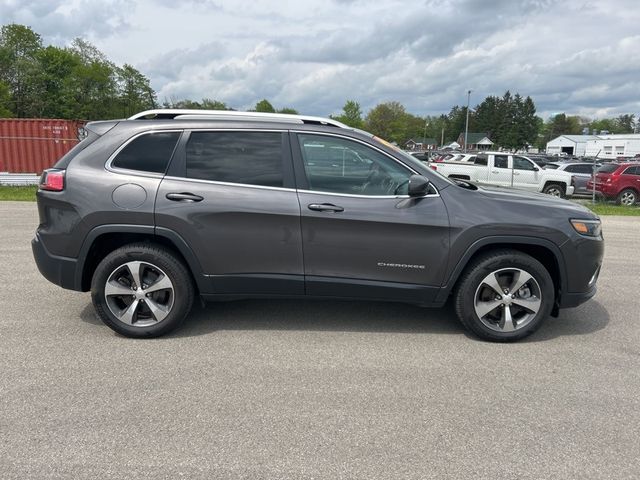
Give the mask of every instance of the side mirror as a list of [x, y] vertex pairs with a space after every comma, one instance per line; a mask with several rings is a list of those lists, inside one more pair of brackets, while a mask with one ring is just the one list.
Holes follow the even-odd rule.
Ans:
[[428, 179], [421, 175], [412, 175], [409, 180], [408, 191], [408, 195], [411, 197], [422, 197], [428, 194], [430, 183]]

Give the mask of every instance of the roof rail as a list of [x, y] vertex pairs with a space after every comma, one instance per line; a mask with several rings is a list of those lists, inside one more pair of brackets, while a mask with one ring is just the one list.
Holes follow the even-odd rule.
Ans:
[[192, 120], [247, 120], [266, 121], [286, 123], [312, 124], [332, 126], [340, 128], [351, 129], [351, 127], [332, 119], [320, 117], [301, 115], [255, 112], [243, 112], [237, 111], [215, 110], [177, 109], [157, 109], [140, 112], [128, 118], [128, 120], [157, 120], [161, 119]]

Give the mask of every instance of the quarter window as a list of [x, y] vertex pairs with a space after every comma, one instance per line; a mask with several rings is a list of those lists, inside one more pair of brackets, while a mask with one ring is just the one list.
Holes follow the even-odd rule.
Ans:
[[112, 167], [154, 173], [164, 173], [172, 156], [177, 142], [181, 132], [155, 132], [142, 135], [134, 139], [123, 148], [118, 154], [112, 163]]
[[297, 134], [310, 190], [335, 193], [373, 196], [404, 195], [408, 194], [408, 182], [411, 172], [389, 157], [371, 148], [353, 141], [334, 137], [303, 134]]
[[195, 179], [264, 186], [283, 187], [283, 134], [278, 132], [225, 132], [192, 132], [186, 147], [186, 163], [187, 177]]

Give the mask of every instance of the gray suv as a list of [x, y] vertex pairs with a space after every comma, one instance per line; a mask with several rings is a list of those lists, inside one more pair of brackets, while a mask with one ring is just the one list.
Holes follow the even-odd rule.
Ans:
[[329, 119], [303, 116], [211, 111], [157, 110], [140, 113], [126, 120], [88, 123], [85, 139], [42, 175], [38, 196], [40, 223], [31, 246], [40, 272], [53, 283], [72, 290], [91, 291], [93, 305], [104, 323], [120, 334], [132, 337], [155, 337], [171, 331], [185, 320], [196, 297], [209, 301], [254, 297], [305, 297], [395, 301], [440, 308], [451, 298], [462, 324], [483, 339], [512, 342], [531, 333], [560, 308], [577, 306], [594, 295], [604, 249], [599, 218], [584, 207], [545, 195], [486, 188], [444, 178], [418, 160], [370, 134]]

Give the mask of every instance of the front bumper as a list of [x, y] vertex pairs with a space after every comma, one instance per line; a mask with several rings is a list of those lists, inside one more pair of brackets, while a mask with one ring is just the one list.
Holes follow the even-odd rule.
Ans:
[[81, 290], [80, 286], [80, 282], [76, 274], [77, 260], [72, 258], [57, 256], [50, 253], [45, 246], [37, 233], [32, 242], [32, 250], [35, 262], [41, 274], [49, 281], [66, 289], [77, 290]]

